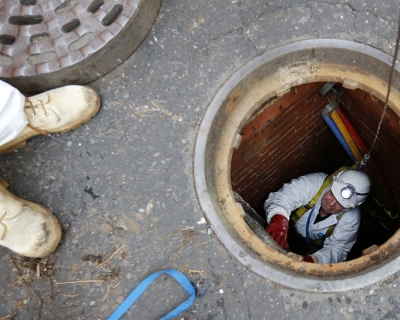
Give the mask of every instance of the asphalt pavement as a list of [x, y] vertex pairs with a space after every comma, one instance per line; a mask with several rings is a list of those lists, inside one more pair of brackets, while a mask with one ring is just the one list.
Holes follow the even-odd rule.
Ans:
[[[197, 130], [210, 101], [229, 76], [246, 63], [263, 53], [284, 44], [306, 39], [323, 38], [344, 39], [364, 43], [393, 55], [396, 37], [398, 1], [349, 0], [315, 1], [275, 0], [271, 1], [243, 0], [188, 1], [164, 0], [154, 27], [142, 44], [128, 60], [110, 73], [90, 84], [102, 97], [101, 111], [89, 123], [69, 133], [36, 137], [20, 150], [0, 157], [0, 174], [10, 185], [9, 190], [19, 197], [42, 204], [52, 210], [60, 222], [64, 231], [61, 244], [46, 261], [25, 261], [4, 248], [0, 248], [0, 319], [106, 319], [143, 278], [158, 270], [175, 269], [185, 274], [197, 287], [197, 297], [193, 305], [176, 319], [394, 319], [400, 319], [400, 281], [397, 274], [382, 282], [356, 290], [337, 293], [312, 293], [285, 288], [256, 275], [229, 255], [207, 224], [196, 196], [193, 174], [193, 154]], [[122, 319], [158, 319], [187, 298], [186, 293], [169, 276], [161, 276]]]

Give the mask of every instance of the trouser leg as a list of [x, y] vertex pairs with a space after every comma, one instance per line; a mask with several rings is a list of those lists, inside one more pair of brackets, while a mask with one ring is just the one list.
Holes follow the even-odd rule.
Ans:
[[20, 93], [17, 89], [4, 82], [0, 80], [0, 146], [5, 144], [13, 140], [26, 126], [28, 122], [24, 110], [25, 96]]

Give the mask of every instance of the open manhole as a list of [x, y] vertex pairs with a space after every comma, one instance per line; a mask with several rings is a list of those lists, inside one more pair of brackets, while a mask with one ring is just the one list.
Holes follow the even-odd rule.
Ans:
[[[195, 150], [195, 182], [200, 204], [215, 233], [228, 250], [242, 263], [261, 276], [285, 286], [301, 290], [330, 292], [359, 288], [384, 279], [400, 269], [399, 244], [400, 238], [397, 208], [400, 208], [400, 192], [397, 182], [400, 176], [400, 170], [397, 163], [400, 158], [400, 114], [399, 73], [395, 72], [388, 110], [383, 122], [379, 138], [372, 153], [392, 193], [392, 210], [388, 213], [384, 207], [374, 209], [373, 196], [362, 208], [362, 221], [357, 242], [345, 262], [334, 264], [310, 264], [290, 258], [264, 242], [245, 221], [248, 212], [254, 210], [261, 219], [265, 219], [263, 204], [270, 192], [278, 190], [284, 183], [301, 175], [313, 172], [331, 173], [343, 165], [349, 165], [353, 163], [321, 117], [321, 112], [332, 99], [338, 99], [345, 113], [368, 145], [372, 144], [386, 97], [392, 57], [382, 52], [362, 44], [342, 40], [321, 39], [301, 41], [277, 48], [253, 60], [237, 71], [220, 89], [208, 107], [198, 133]], [[334, 90], [324, 95], [320, 93], [327, 82], [335, 83]], [[249, 205], [244, 205], [240, 197]]]

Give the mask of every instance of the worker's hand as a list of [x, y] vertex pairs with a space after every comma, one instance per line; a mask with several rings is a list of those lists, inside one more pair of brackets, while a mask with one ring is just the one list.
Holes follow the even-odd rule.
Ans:
[[303, 261], [305, 262], [314, 263], [314, 262], [313, 258], [309, 255], [305, 255], [304, 257], [303, 255]]
[[270, 223], [266, 229], [266, 231], [275, 241], [278, 245], [284, 249], [289, 249], [289, 246], [287, 240], [287, 235], [289, 227], [289, 222], [287, 218], [282, 215], [278, 214], [275, 214], [271, 219]]

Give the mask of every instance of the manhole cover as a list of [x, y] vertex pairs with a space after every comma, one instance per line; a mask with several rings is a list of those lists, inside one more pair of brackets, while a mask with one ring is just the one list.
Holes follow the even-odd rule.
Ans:
[[26, 92], [40, 91], [53, 87], [65, 84], [78, 83], [86, 83], [95, 79], [110, 71], [125, 60], [137, 48], [147, 35], [155, 21], [160, 6], [161, 0], [68, 0], [61, 1], [32, 0], [2, 0], [0, 4], [0, 75], [6, 81]]

